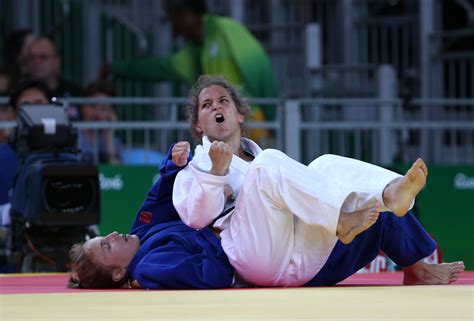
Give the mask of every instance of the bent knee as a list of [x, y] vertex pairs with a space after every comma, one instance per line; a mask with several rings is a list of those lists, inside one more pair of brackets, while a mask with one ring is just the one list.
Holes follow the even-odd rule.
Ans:
[[257, 156], [252, 163], [251, 167], [258, 168], [271, 168], [276, 166], [280, 166], [282, 162], [289, 158], [288, 157], [288, 156], [282, 152], [278, 150], [274, 149], [267, 149], [258, 154]]
[[265, 184], [265, 182], [274, 180], [280, 171], [280, 168], [282, 164], [282, 160], [286, 155], [280, 151], [273, 149], [268, 149], [261, 152], [254, 160], [251, 164], [247, 174], [248, 179], [255, 182], [259, 182], [259, 184]]
[[337, 155], [331, 154], [325, 154], [323, 155], [322, 155], [313, 160], [308, 166], [310, 168], [320, 168], [330, 164], [336, 159], [340, 158], [344, 158], [342, 157]]

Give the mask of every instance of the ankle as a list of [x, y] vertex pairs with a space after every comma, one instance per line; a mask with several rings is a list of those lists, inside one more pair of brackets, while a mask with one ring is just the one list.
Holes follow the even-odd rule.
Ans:
[[384, 203], [384, 205], [388, 207], [387, 205], [390, 204], [392, 204], [393, 195], [395, 192], [396, 186], [402, 178], [396, 178], [387, 184], [382, 193], [382, 199]]

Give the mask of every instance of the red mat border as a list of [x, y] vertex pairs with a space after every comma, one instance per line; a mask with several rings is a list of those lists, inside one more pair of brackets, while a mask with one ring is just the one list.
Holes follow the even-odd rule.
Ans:
[[[54, 274], [6, 274], [0, 275], [0, 294], [33, 294], [56, 293], [70, 293], [93, 292], [140, 291], [132, 289], [108, 290], [69, 289], [66, 285], [68, 278], [68, 274], [59, 274]], [[376, 274], [356, 274], [338, 284], [338, 286], [402, 286], [403, 272], [383, 272]], [[452, 285], [474, 285], [474, 271], [463, 273], [458, 281]]]

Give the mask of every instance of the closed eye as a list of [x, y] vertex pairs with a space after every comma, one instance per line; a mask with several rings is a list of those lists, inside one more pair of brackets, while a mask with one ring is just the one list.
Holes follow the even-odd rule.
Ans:
[[106, 250], [110, 250], [111, 248], [110, 244], [107, 240], [103, 239], [100, 244], [103, 249]]

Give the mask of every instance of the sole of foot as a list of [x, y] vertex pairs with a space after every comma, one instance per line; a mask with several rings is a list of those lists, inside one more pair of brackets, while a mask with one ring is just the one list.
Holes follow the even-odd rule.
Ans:
[[349, 213], [341, 213], [340, 222], [339, 220], [337, 236], [344, 244], [348, 244], [352, 242], [355, 237], [369, 228], [376, 222], [379, 216], [380, 212], [381, 205], [378, 204], [370, 208], [357, 211]]
[[416, 197], [423, 187], [425, 185], [428, 174], [428, 170], [424, 161], [420, 158], [418, 158], [407, 172], [402, 178], [398, 179], [389, 185], [384, 193], [384, 201], [386, 205], [393, 213], [399, 217], [403, 216], [407, 213]]

